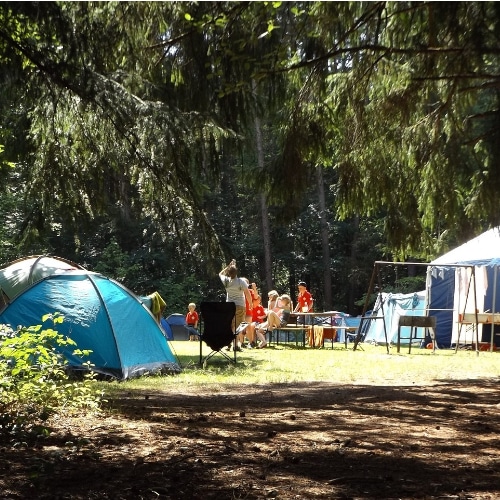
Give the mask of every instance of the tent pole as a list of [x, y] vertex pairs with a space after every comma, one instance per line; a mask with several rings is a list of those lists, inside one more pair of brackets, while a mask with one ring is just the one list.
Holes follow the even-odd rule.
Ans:
[[[387, 354], [390, 354], [389, 347], [387, 332], [386, 325], [384, 309], [384, 304], [383, 300], [380, 301], [381, 307], [383, 324], [384, 330], [385, 340], [386, 344]], [[380, 269], [379, 267], [377, 278], [378, 276], [378, 282], [380, 298], [382, 299], [382, 286], [380, 276]], [[410, 339], [410, 344], [411, 342], [411, 337]]]
[[473, 289], [474, 297], [475, 318], [476, 320], [475, 330], [476, 338], [476, 354], [479, 355], [479, 347], [478, 342], [479, 344], [478, 325], [479, 323], [478, 318], [477, 297], [476, 277], [475, 272], [475, 266], [473, 266], [472, 269], [472, 277], [474, 281], [474, 291]]
[[495, 317], [496, 309], [496, 297], [497, 281], [498, 267], [499, 266], [495, 265], [494, 270], [493, 298], [492, 309], [493, 317], [491, 329], [490, 346], [490, 352], [493, 352], [494, 342]]
[[[467, 266], [466, 269], [469, 267], [471, 268], [471, 275], [469, 276], [465, 298], [463, 309], [463, 316], [466, 312], [469, 295], [471, 282], [474, 276], [474, 266]], [[462, 329], [462, 322], [460, 322], [457, 334], [457, 339], [456, 343], [455, 352], [457, 352], [459, 347], [459, 343]], [[460, 317], [460, 302], [458, 305], [458, 314]], [[475, 304], [476, 311], [477, 313], [476, 302]], [[459, 301], [460, 299], [460, 292], [459, 294]], [[476, 321], [478, 319], [476, 314]], [[476, 324], [476, 331], [477, 329], [477, 322]]]
[[359, 327], [358, 328], [358, 332], [355, 339], [353, 347], [353, 351], [355, 351], [361, 339], [362, 335], [362, 327], [363, 323], [370, 299], [370, 296], [373, 290], [375, 278], [378, 272], [378, 264], [377, 260], [374, 264], [374, 266], [368, 290], [363, 308]]
[[[428, 266], [426, 274], [426, 283], [425, 306], [425, 315], [429, 317], [429, 309], [432, 298], [430, 296], [432, 268]], [[433, 354], [436, 350], [437, 338], [436, 331], [437, 330], [433, 329], [432, 341], [433, 343]], [[426, 335], [426, 331], [429, 332], [429, 329], [425, 330], [424, 328], [424, 342]]]

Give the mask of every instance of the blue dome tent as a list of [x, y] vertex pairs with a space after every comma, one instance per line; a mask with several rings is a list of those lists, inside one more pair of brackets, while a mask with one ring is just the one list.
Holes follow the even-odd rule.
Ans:
[[[14, 330], [19, 326], [41, 325], [43, 315], [59, 312], [65, 317], [63, 323], [57, 325], [57, 331], [75, 341], [79, 349], [92, 351], [88, 360], [92, 363], [94, 372], [119, 379], [135, 378], [146, 373], [179, 372], [180, 367], [168, 344], [160, 327], [151, 312], [136, 295], [117, 282], [100, 274], [82, 270], [70, 270], [47, 276], [33, 284], [15, 297], [0, 311], [0, 324], [9, 324]], [[72, 354], [74, 347], [61, 347], [62, 353], [68, 361], [71, 368], [78, 370], [83, 369], [81, 359]], [[54, 328], [52, 322], [43, 327]]]

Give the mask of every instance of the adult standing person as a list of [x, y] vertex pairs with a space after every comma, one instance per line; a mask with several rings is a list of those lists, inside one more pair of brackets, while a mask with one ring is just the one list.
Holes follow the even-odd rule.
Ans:
[[[242, 322], [244, 322], [246, 314], [246, 301], [248, 301], [251, 310], [253, 307], [252, 297], [248, 288], [247, 282], [243, 279], [237, 276], [238, 273], [235, 260], [234, 259], [218, 274], [226, 290], [226, 302], [234, 302], [236, 307], [235, 320], [233, 323], [234, 332], [236, 331]], [[238, 340], [234, 348], [239, 351], [241, 351], [241, 344]]]

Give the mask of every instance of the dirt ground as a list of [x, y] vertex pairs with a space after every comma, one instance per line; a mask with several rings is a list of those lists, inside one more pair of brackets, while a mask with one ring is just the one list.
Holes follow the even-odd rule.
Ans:
[[201, 393], [197, 389], [178, 388], [155, 394], [129, 393], [121, 400], [109, 401], [107, 415], [99, 418], [61, 419], [52, 421], [53, 434], [35, 443], [0, 443], [0, 499], [380, 499], [500, 499], [500, 407], [498, 380], [482, 381], [472, 380], [421, 387], [342, 385], [319, 383], [242, 387], [233, 390], [217, 389]]

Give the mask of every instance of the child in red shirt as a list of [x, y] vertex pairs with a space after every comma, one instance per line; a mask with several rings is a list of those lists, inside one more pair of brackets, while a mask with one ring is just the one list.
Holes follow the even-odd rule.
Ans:
[[250, 342], [249, 347], [256, 347], [256, 343], [257, 339], [256, 334], [256, 329], [260, 323], [266, 321], [266, 312], [261, 302], [261, 297], [257, 294], [253, 299], [252, 320], [249, 324], [246, 330], [246, 334]]
[[196, 309], [196, 305], [193, 303], [188, 304], [188, 312], [186, 315], [186, 322], [189, 333], [189, 341], [193, 341], [197, 340], [199, 333], [197, 329], [198, 327], [199, 316], [195, 309]]
[[313, 307], [313, 298], [311, 293], [307, 289], [306, 283], [302, 281], [298, 282], [298, 287], [299, 293], [297, 299], [297, 304], [293, 312], [308, 312], [312, 311]]
[[[312, 294], [308, 291], [306, 283], [303, 281], [301, 281], [297, 284], [299, 293], [297, 297], [297, 304], [293, 312], [306, 312], [312, 312], [313, 308], [313, 299]], [[297, 322], [305, 325], [312, 325], [311, 317], [306, 317], [302, 316]]]

